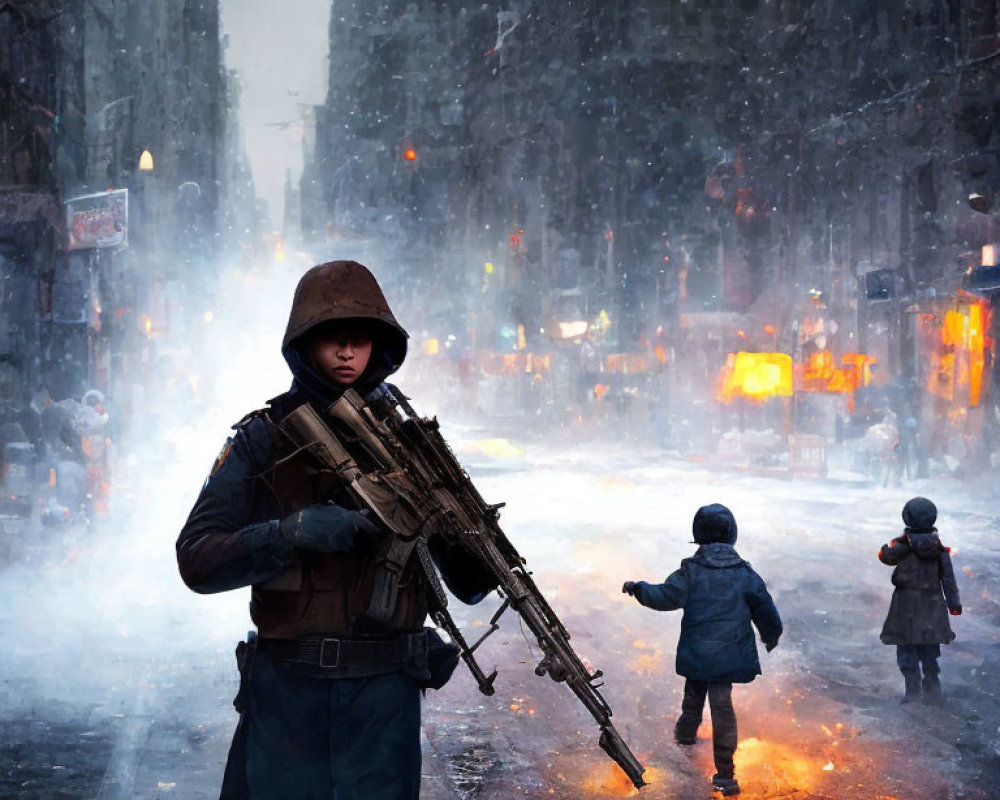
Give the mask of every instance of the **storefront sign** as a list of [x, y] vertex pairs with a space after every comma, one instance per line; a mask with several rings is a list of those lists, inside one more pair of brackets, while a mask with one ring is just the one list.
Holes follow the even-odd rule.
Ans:
[[68, 238], [67, 250], [92, 248], [123, 247], [128, 244], [128, 189], [121, 189], [83, 196], [69, 200], [65, 203]]

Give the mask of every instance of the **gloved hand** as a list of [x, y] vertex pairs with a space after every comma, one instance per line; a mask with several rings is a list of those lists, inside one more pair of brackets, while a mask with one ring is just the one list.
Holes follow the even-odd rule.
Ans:
[[950, 610], [950, 614], [954, 616], [958, 616], [962, 614], [962, 607], [963, 606], [959, 605], [955, 608]]
[[778, 643], [777, 641], [773, 642], [764, 642], [766, 652], [770, 652], [776, 648]]
[[366, 513], [331, 504], [309, 506], [284, 518], [280, 523], [280, 531], [283, 537], [296, 547], [326, 553], [345, 553], [359, 551], [382, 530]]
[[635, 596], [636, 582], [632, 581], [626, 581], [622, 587], [622, 593], [628, 594], [630, 596]]

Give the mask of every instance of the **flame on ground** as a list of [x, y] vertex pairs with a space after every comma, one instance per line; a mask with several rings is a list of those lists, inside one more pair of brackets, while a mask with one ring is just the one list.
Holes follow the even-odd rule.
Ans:
[[736, 773], [740, 782], [757, 787], [757, 791], [765, 790], [768, 795], [796, 791], [810, 792], [825, 779], [824, 769], [831, 763], [826, 757], [814, 758], [803, 756], [792, 747], [775, 742], [753, 738], [749, 738], [739, 742], [735, 757]]
[[[580, 787], [586, 792], [623, 797], [631, 797], [638, 796], [639, 792], [624, 771], [615, 763], [611, 761], [605, 761], [588, 771]], [[649, 785], [658, 782], [662, 776], [662, 771], [647, 765], [642, 779]]]

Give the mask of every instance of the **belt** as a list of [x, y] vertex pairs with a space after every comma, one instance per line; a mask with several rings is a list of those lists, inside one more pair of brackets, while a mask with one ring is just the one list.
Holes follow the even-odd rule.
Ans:
[[257, 638], [257, 649], [279, 661], [319, 668], [332, 673], [375, 674], [391, 671], [408, 664], [421, 667], [426, 663], [427, 643], [426, 632], [402, 634], [390, 639], [352, 639], [320, 635], [309, 635], [293, 639]]

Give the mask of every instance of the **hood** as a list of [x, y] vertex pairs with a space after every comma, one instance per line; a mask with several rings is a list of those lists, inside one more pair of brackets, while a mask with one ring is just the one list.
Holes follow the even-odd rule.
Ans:
[[734, 545], [737, 539], [737, 527], [734, 517], [728, 508], [720, 504], [712, 504], [699, 508], [693, 519], [693, 529], [694, 541], [699, 544], [718, 542]]
[[400, 368], [406, 355], [408, 335], [395, 318], [373, 274], [362, 264], [352, 261], [332, 261], [312, 267], [301, 278], [296, 288], [282, 344], [282, 353], [299, 387], [311, 398], [322, 404], [333, 402], [345, 388], [330, 382], [310, 365], [305, 346], [310, 332], [323, 323], [351, 319], [365, 319], [375, 323], [372, 354], [366, 371], [352, 387], [364, 395]]
[[927, 532], [933, 530], [937, 515], [937, 510], [935, 504], [927, 498], [921, 497], [914, 497], [905, 504], [902, 511], [902, 518], [908, 529], [918, 532]]
[[743, 560], [730, 544], [715, 542], [700, 546], [691, 560], [711, 568], [727, 568], [734, 567], [744, 564]]
[[935, 560], [943, 548], [936, 532], [915, 532], [909, 529], [907, 532], [907, 541], [910, 547], [911, 551], [924, 560]]

